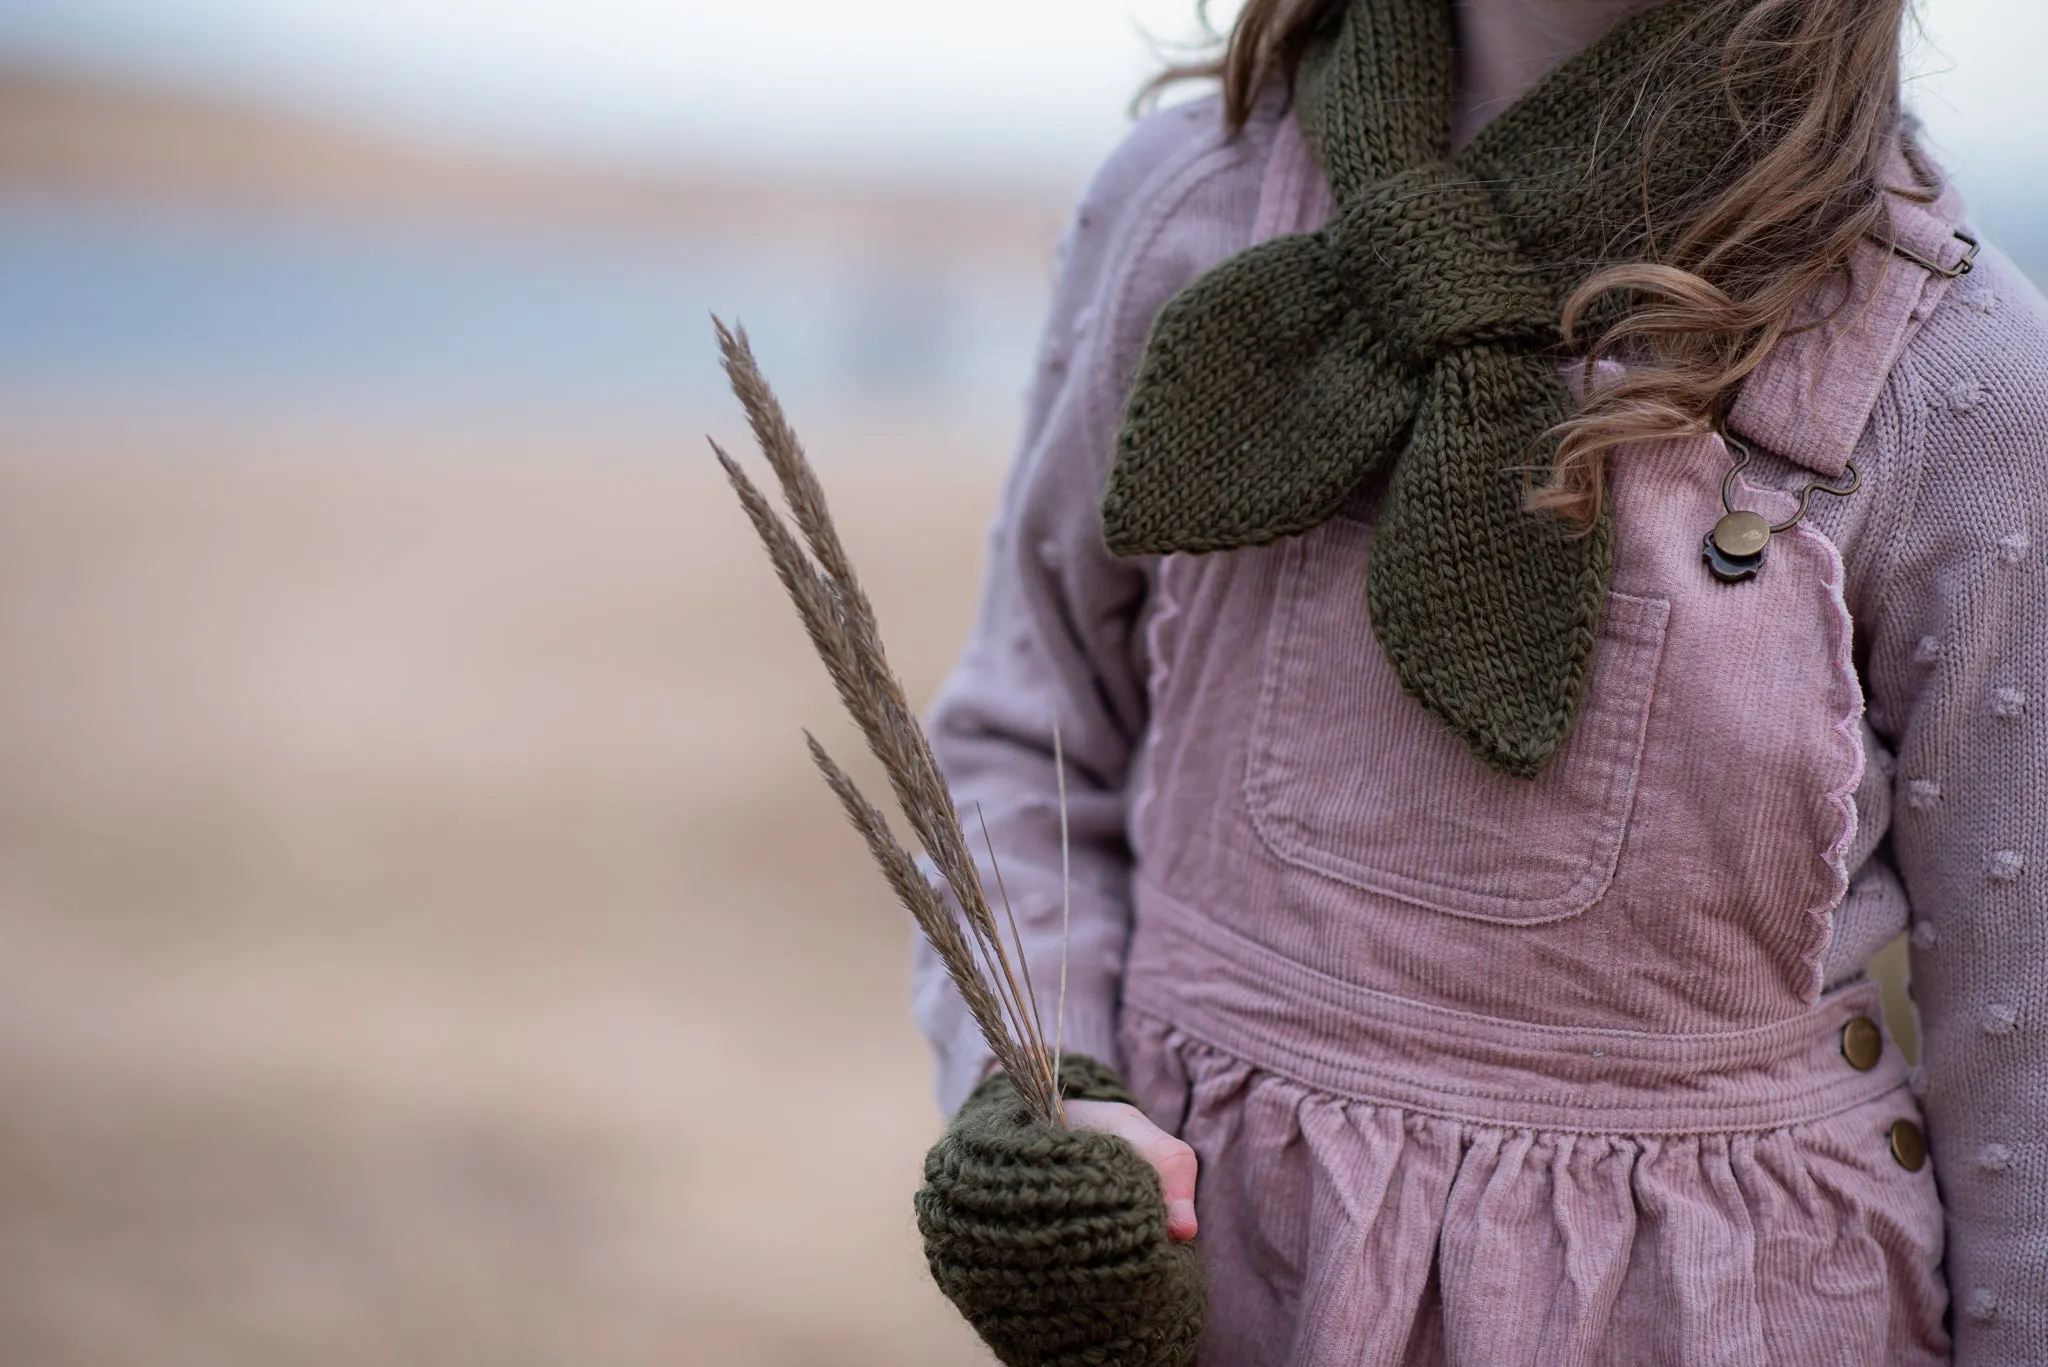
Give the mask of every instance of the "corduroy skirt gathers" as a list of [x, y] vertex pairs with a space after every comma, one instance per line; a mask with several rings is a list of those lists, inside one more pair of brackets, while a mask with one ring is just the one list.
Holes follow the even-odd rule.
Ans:
[[[1278, 962], [1206, 924], [1155, 925], [1142, 941], [1122, 1036], [1139, 1096], [1195, 1148], [1203, 1162], [1199, 1206], [1213, 1298], [1204, 1364], [1425, 1365], [1876, 1364], [1946, 1362], [1940, 1216], [1929, 1173], [1903, 1168], [1890, 1131], [1917, 1118], [1896, 1048], [1862, 1071], [1845, 1057], [1842, 1039], [1877, 1017], [1877, 988], [1859, 984], [1784, 1025], [1690, 1038], [1612, 1030], [1542, 1029], [1414, 1004]], [[1170, 995], [1144, 984], [1181, 983]], [[1256, 992], [1264, 1009], [1240, 1009]]]

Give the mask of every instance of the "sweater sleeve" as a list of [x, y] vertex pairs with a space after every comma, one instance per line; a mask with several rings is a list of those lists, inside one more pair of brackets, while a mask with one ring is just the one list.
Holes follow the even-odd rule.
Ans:
[[[1217, 101], [1206, 99], [1147, 116], [1091, 182], [1063, 240], [1052, 310], [1042, 338], [1023, 433], [994, 525], [979, 621], [927, 718], [933, 748], [976, 848], [985, 819], [1049, 1031], [1057, 1011], [1063, 952], [1067, 968], [1063, 1036], [1067, 1049], [1115, 1062], [1115, 1020], [1129, 914], [1124, 788], [1147, 721], [1143, 621], [1150, 567], [1110, 557], [1102, 543], [1098, 504], [1116, 427], [1152, 319], [1182, 284], [1247, 243], [1273, 120], [1268, 116], [1235, 138], [1223, 135]], [[920, 940], [912, 973], [915, 1014], [937, 1057], [939, 1103], [950, 1114], [978, 1081], [992, 1056], [940, 965]], [[1063, 877], [1053, 731], [1057, 721], [1064, 752], [1070, 857], [1071, 912], [1063, 931]], [[984, 855], [982, 875], [993, 899], [1000, 886]]]
[[1948, 1221], [1947, 1266], [1958, 1367], [2014, 1367], [2039, 1362], [2048, 1338], [2048, 543], [2048, 307], [2010, 264], [1988, 251], [1976, 274], [1953, 288], [1909, 350], [1894, 379], [1908, 469], [1918, 485], [1892, 538], [1891, 565], [1876, 601], [1868, 658], [1873, 719], [1896, 744], [1894, 852], [1912, 907], [1912, 991], [1922, 1019], [1922, 1090], [1931, 1148]]

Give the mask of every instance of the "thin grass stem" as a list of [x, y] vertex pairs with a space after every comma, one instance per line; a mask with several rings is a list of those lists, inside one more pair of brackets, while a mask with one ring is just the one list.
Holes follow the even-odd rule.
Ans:
[[[883, 647], [879, 624], [831, 516], [821, 482], [752, 353], [746, 334], [714, 319], [723, 365], [764, 457], [779, 484], [795, 533], [732, 457], [714, 441], [713, 449], [850, 718], [881, 767], [905, 819], [952, 898], [942, 895], [891, 831], [888, 821], [813, 737], [805, 735], [814, 762], [888, 883], [940, 960], [989, 1047], [1034, 1115], [1049, 1124], [1065, 1124], [1058, 1083], [1067, 971], [1066, 941], [1072, 909], [1064, 891], [1058, 1046], [1048, 1050], [1029, 960], [984, 817], [982, 836], [1002, 901], [1014, 959], [990, 903], [949, 788]], [[1063, 773], [1061, 799], [1063, 884], [1069, 869]]]
[[1053, 1067], [1055, 1080], [1062, 1075], [1064, 1054], [1064, 1011], [1067, 992], [1071, 918], [1071, 877], [1069, 820], [1062, 738], [1059, 720], [1056, 714], [1051, 721], [1060, 834], [1062, 910], [1060, 969], [1056, 1013]]
[[[996, 877], [999, 896], [1008, 923], [1011, 944], [1023, 974], [1022, 990], [1035, 1008], [1025, 1016], [1023, 1026], [1036, 1053], [1045, 1053], [1036, 1004], [1037, 999], [1029, 958], [1015, 917], [1013, 904], [1010, 898], [981, 804], [976, 802], [975, 811], [992, 871]], [[1057, 1074], [1053, 1073], [1049, 1079], [1056, 1088]]]

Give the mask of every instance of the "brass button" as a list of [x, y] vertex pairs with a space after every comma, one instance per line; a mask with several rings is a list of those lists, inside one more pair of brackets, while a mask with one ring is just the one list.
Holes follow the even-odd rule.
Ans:
[[1841, 1031], [1841, 1051], [1848, 1063], [1858, 1071], [1871, 1071], [1881, 1059], [1883, 1050], [1883, 1038], [1879, 1026], [1868, 1017], [1859, 1016], [1850, 1020]]
[[1924, 1135], [1920, 1128], [1910, 1120], [1900, 1119], [1891, 1126], [1889, 1133], [1889, 1143], [1892, 1154], [1901, 1167], [1910, 1172], [1919, 1172], [1924, 1165], [1927, 1157], [1927, 1147]]
[[1759, 514], [1747, 510], [1730, 512], [1716, 523], [1711, 535], [1712, 544], [1727, 557], [1745, 559], [1759, 555], [1766, 548], [1771, 536], [1771, 525]]

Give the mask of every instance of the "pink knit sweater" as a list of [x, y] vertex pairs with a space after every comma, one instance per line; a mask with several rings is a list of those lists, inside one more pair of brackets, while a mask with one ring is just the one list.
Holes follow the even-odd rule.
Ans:
[[[1754, 869], [1738, 835], [1719, 840], [1731, 885], [1820, 891], [1812, 931], [1784, 963], [1715, 958], [1717, 983], [1659, 986], [1655, 962], [1631, 946], [1631, 975], [1590, 1008], [1601, 1021], [1694, 1031], [1774, 1020], [1861, 976], [1872, 953], [1909, 927], [1925, 1058], [1914, 1090], [1921, 1095], [1944, 1209], [1956, 1362], [1972, 1367], [2048, 1362], [2048, 727], [2048, 528], [2048, 305], [1988, 246], [1968, 277], [1889, 285], [1901, 349], [1850, 339], [1841, 365], [1814, 339], [1758, 377], [1733, 422], [1767, 449], [1748, 476], [1756, 490], [1792, 488], [1855, 461], [1865, 488], [1847, 501], [1817, 499], [1801, 531], [1836, 609], [1814, 599], [1818, 634], [1830, 610], [1846, 612], [1838, 700], [1816, 681], [1810, 721], [1791, 708], [1776, 723], [1819, 756], [1833, 727], [1847, 749], [1832, 807], [1794, 812], [1806, 861], [1780, 875]], [[1068, 235], [1019, 453], [994, 533], [981, 621], [930, 719], [935, 746], [958, 799], [985, 811], [1041, 986], [1059, 978], [1061, 873], [1050, 734], [1057, 716], [1067, 747], [1073, 870], [1065, 1035], [1070, 1048], [1119, 1061], [1134, 902], [1152, 866], [1180, 859], [1145, 829], [1184, 830], [1204, 809], [1184, 806], [1162, 827], [1149, 775], [1174, 771], [1149, 749], [1160, 735], [1201, 735], [1201, 716], [1162, 717], [1162, 690], [1160, 648], [1175, 632], [1159, 563], [1113, 560], [1101, 547], [1097, 505], [1112, 435], [1151, 321], [1168, 298], [1206, 268], [1268, 235], [1311, 228], [1328, 203], [1285, 115], [1270, 101], [1241, 136], [1225, 137], [1213, 100], [1149, 116], [1090, 185]], [[1639, 666], [1671, 679], [1773, 657], [1665, 633], [1664, 606], [1624, 594], [1610, 610], [1610, 675]], [[1597, 929], [1596, 917], [1543, 925], [1629, 891], [1521, 880], [1528, 898], [1445, 905], [1453, 917], [1498, 921], [1562, 962]], [[920, 953], [916, 1010], [938, 1056], [940, 1103], [952, 1109], [989, 1059], [944, 975]], [[1665, 868], [1687, 852], [1655, 844], [1716, 771], [1705, 762], [1700, 785], [1645, 778], [1633, 814], [1618, 808], [1609, 866]], [[1394, 961], [1396, 947], [1332, 948], [1337, 976], [1459, 1006], [1463, 989], [1432, 979], [1409, 992]], [[1381, 839], [1368, 862], [1468, 884], [1470, 849], [1430, 854], [1430, 832], [1408, 830], [1399, 849]], [[1709, 707], [1653, 725], [1652, 753], [1712, 757], [1721, 740]], [[1418, 897], [1307, 845], [1290, 858], [1361, 892], [1360, 910]], [[1510, 998], [1509, 1019], [1572, 1021], [1570, 967]], [[1328, 745], [1294, 756], [1268, 747], [1264, 771], [1329, 762]], [[1259, 834], [1280, 859], [1290, 859], [1287, 823], [1269, 820]], [[1377, 798], [1373, 818], [1398, 833], [1397, 806]], [[1661, 640], [1661, 655], [1630, 647], [1630, 633]], [[1345, 705], [1335, 686], [1305, 714]], [[1304, 640], [1351, 630], [1335, 616]], [[1745, 830], [1718, 808], [1698, 820]], [[1586, 717], [1602, 718], [1599, 673]]]

